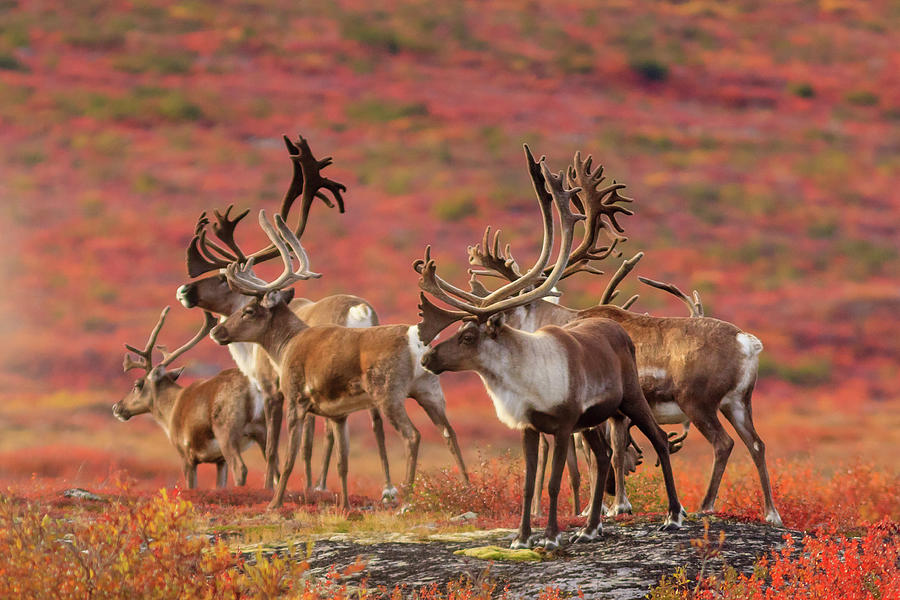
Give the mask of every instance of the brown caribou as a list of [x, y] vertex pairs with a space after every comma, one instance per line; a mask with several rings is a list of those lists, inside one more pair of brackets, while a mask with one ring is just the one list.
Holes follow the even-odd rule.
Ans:
[[[765, 446], [755, 429], [752, 418], [751, 396], [756, 381], [761, 341], [728, 322], [704, 316], [698, 294], [692, 300], [672, 285], [641, 278], [643, 282], [679, 296], [691, 310], [691, 317], [654, 317], [625, 310], [638, 298], [634, 295], [621, 308], [607, 304], [618, 294], [616, 288], [644, 254], [639, 253], [622, 263], [595, 307], [578, 310], [540, 299], [506, 313], [507, 324], [531, 331], [550, 324], [563, 325], [589, 316], [612, 319], [622, 326], [634, 342], [641, 387], [657, 421], [662, 424], [684, 424], [683, 434], [669, 441], [675, 449], [687, 435], [687, 423], [692, 423], [714, 447], [715, 459], [707, 490], [700, 507], [700, 512], [712, 512], [721, 480], [734, 443], [720, 422], [717, 413], [721, 412], [735, 428], [755, 463], [763, 492], [765, 521], [781, 526], [781, 518], [775, 506], [765, 459]], [[602, 275], [589, 262], [609, 256], [621, 238], [615, 237], [609, 247], [598, 247], [598, 235], [603, 228], [614, 235], [623, 231], [615, 220], [616, 212], [631, 213], [614, 203], [623, 199], [617, 192], [624, 185], [616, 183], [599, 189], [604, 179], [602, 166], [591, 171], [592, 157], [583, 160], [578, 152], [567, 174], [569, 184], [580, 188], [577, 204], [585, 207], [587, 216], [585, 236], [578, 248], [570, 253], [565, 275], [583, 271]], [[504, 252], [500, 252], [499, 231], [490, 244], [488, 230], [481, 244], [469, 248], [470, 263], [509, 280], [518, 278], [518, 268], [507, 245]], [[615, 502], [609, 513], [631, 512], [624, 485], [627, 427], [622, 419], [612, 419]], [[610, 223], [600, 220], [605, 214]]]
[[112, 406], [113, 415], [123, 423], [134, 416], [150, 412], [181, 456], [187, 487], [194, 490], [197, 484], [197, 464], [202, 463], [215, 463], [217, 467], [217, 488], [226, 487], [227, 467], [231, 469], [236, 485], [244, 486], [248, 472], [240, 453], [252, 442], [256, 442], [264, 453], [266, 445], [266, 431], [261, 398], [250, 385], [248, 379], [236, 369], [228, 369], [211, 378], [182, 387], [176, 383], [184, 368], [169, 371], [165, 368], [206, 336], [216, 324], [215, 318], [207, 311], [204, 325], [194, 338], [173, 353], [166, 353], [159, 364], [153, 366], [152, 355], [157, 338], [170, 307], [165, 307], [143, 350], [127, 345], [127, 349], [138, 355], [137, 361], [127, 353], [122, 364], [125, 371], [135, 368], [143, 368], [146, 375], [136, 380], [130, 393]]
[[[195, 277], [211, 271], [216, 273], [182, 285], [176, 292], [177, 299], [187, 308], [197, 307], [220, 315], [223, 319], [249, 303], [253, 299], [233, 289], [227, 284], [224, 269], [232, 260], [247, 260], [234, 239], [234, 231], [237, 224], [250, 210], [245, 211], [232, 219], [230, 205], [224, 213], [214, 212], [213, 232], [225, 248], [207, 238], [206, 228], [210, 223], [205, 213], [201, 215], [195, 234], [188, 248], [187, 262], [189, 275]], [[301, 196], [301, 213], [296, 230], [298, 238], [305, 230], [312, 202], [317, 197], [333, 208], [333, 203], [319, 189], [324, 188], [333, 194], [340, 211], [344, 212], [342, 193], [346, 188], [341, 184], [321, 176], [320, 171], [333, 160], [329, 157], [319, 160], [314, 157], [305, 138], [301, 137], [295, 142], [283, 137], [293, 164], [293, 176], [279, 212], [285, 220], [293, 203]], [[249, 343], [234, 343], [227, 347], [238, 367], [262, 393], [266, 409], [268, 435], [266, 487], [271, 488], [277, 461], [277, 451], [282, 419], [283, 405], [274, 366], [260, 345]], [[296, 297], [289, 306], [301, 319], [311, 325], [335, 324], [350, 327], [368, 327], [380, 324], [375, 309], [365, 300], [354, 295], [338, 294], [315, 301]], [[302, 452], [308, 490], [325, 490], [328, 470], [334, 444], [334, 437], [330, 428], [326, 428], [326, 441], [321, 472], [317, 484], [313, 484], [311, 461], [315, 422], [315, 415], [309, 414], [304, 425]], [[382, 500], [390, 500], [396, 497], [397, 489], [392, 485], [385, 444], [383, 420], [377, 409], [372, 408], [370, 415], [385, 478]], [[277, 256], [273, 245], [253, 255], [256, 264]]]
[[[454, 430], [446, 417], [444, 396], [437, 376], [422, 369], [419, 361], [427, 349], [419, 339], [415, 325], [383, 325], [367, 328], [349, 328], [331, 325], [311, 327], [289, 309], [294, 290], [286, 287], [297, 281], [320, 277], [309, 270], [308, 258], [297, 237], [285, 224], [280, 215], [275, 215], [275, 228], [268, 222], [264, 211], [260, 211], [259, 224], [280, 252], [284, 263], [284, 272], [272, 282], [266, 282], [252, 273], [253, 261], [231, 263], [225, 272], [231, 286], [255, 298], [213, 329], [212, 336], [217, 343], [253, 342], [261, 345], [276, 365], [282, 392], [287, 403], [289, 444], [282, 471], [270, 508], [280, 507], [299, 446], [301, 424], [309, 412], [329, 419], [338, 442], [338, 472], [341, 479], [343, 509], [350, 509], [347, 483], [348, 459], [347, 415], [355, 411], [377, 407], [404, 439], [407, 453], [405, 485], [408, 491], [414, 482], [420, 435], [406, 413], [405, 400], [409, 396], [420, 404], [434, 424], [439, 427], [464, 479], [469, 480]], [[293, 268], [292, 254], [300, 262], [297, 271]]]
[[[438, 277], [429, 248], [414, 268], [421, 273], [420, 289], [458, 310], [441, 309], [420, 295], [420, 337], [427, 342], [452, 323], [463, 319], [464, 323], [452, 337], [436, 345], [422, 357], [422, 364], [431, 372], [474, 370], [482, 379], [500, 420], [509, 427], [522, 430], [526, 469], [521, 523], [512, 547], [530, 546], [531, 514], [540, 433], [554, 435], [554, 450], [549, 485], [548, 521], [541, 544], [548, 548], [558, 547], [560, 535], [557, 517], [557, 501], [569, 440], [574, 432], [581, 431], [595, 455], [595, 476], [587, 525], [574, 536], [574, 541], [595, 540], [600, 532], [602, 490], [609, 466], [609, 447], [595, 428], [617, 413], [625, 414], [650, 439], [662, 467], [669, 505], [664, 528], [680, 528], [682, 513], [671, 469], [666, 435], [658, 426], [640, 389], [633, 345], [622, 327], [609, 319], [585, 318], [558, 326], [545, 326], [531, 332], [514, 328], [505, 320], [505, 313], [551, 294], [566, 268], [576, 222], [586, 217], [571, 211], [569, 205], [579, 188], [563, 189], [563, 174], [553, 175], [542, 160], [535, 163], [528, 152], [530, 170], [543, 218], [543, 243], [537, 263], [523, 275], [483, 297], [463, 291]], [[544, 271], [549, 261], [553, 235], [552, 203], [561, 222], [562, 236], [558, 258], [545, 276]]]

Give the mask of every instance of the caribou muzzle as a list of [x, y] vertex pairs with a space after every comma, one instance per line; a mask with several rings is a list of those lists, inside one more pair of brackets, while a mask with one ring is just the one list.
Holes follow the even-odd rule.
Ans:
[[112, 406], [112, 412], [114, 417], [120, 421], [124, 422], [130, 419], [132, 415], [130, 412], [119, 403], [117, 403]]
[[425, 369], [434, 374], [438, 375], [445, 371], [446, 369], [441, 363], [434, 348], [427, 351], [422, 357], [421, 364]]
[[185, 308], [192, 308], [196, 306], [198, 302], [196, 285], [191, 284], [185, 284], [176, 289], [176, 298]]
[[223, 324], [219, 324], [212, 329], [210, 333], [210, 337], [217, 343], [221, 345], [226, 345], [230, 343], [231, 339], [226, 329]]

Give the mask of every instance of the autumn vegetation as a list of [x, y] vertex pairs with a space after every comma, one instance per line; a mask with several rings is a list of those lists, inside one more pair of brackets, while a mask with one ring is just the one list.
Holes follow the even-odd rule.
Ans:
[[[463, 277], [465, 250], [489, 223], [502, 228], [525, 264], [539, 234], [520, 147], [524, 141], [560, 170], [577, 150], [592, 154], [635, 200], [623, 252], [646, 251], [637, 273], [701, 291], [707, 315], [732, 321], [764, 343], [753, 415], [767, 447], [776, 501], [786, 526], [808, 532], [802, 555], [788, 550], [762, 559], [755, 574], [714, 573], [699, 583], [675, 574], [658, 590], [658, 598], [825, 598], [837, 588], [849, 598], [896, 597], [900, 477], [900, 318], [900, 194], [900, 52], [895, 40], [900, 12], [890, 0], [611, 2], [342, 1], [321, 3], [244, 0], [88, 0], [79, 2], [0, 0], [0, 277], [0, 487], [0, 553], [11, 558], [0, 570], [0, 596], [54, 597], [339, 597], [362, 592], [344, 585], [341, 574], [318, 584], [305, 578], [303, 557], [250, 560], [203, 536], [225, 521], [254, 523], [265, 507], [261, 457], [248, 450], [248, 489], [212, 493], [212, 470], [201, 470], [199, 492], [183, 493], [178, 457], [151, 419], [115, 423], [109, 408], [132, 384], [121, 372], [122, 342], [140, 339], [186, 277], [183, 254], [201, 211], [227, 206], [275, 209], [291, 176], [280, 135], [304, 134], [318, 155], [335, 157], [327, 175], [348, 185], [346, 215], [316, 204], [303, 242], [321, 279], [298, 286], [298, 295], [359, 294], [374, 304], [383, 323], [414, 322], [417, 297], [412, 262], [430, 242], [451, 280]], [[479, 515], [475, 526], [515, 526], [521, 485], [517, 435], [499, 423], [477, 377], [442, 375], [450, 416], [472, 469], [473, 488], [465, 489], [449, 467], [445, 448], [421, 411], [411, 415], [423, 435], [422, 473], [410, 498], [415, 519], [440, 521], [470, 509]], [[719, 496], [720, 517], [758, 520], [759, 487], [745, 450], [736, 447]], [[332, 510], [331, 498], [294, 496], [284, 514], [309, 528], [400, 526], [391, 511], [377, 511], [349, 524]], [[350, 469], [358, 507], [378, 497], [379, 470], [368, 422], [352, 418]], [[673, 463], [682, 502], [696, 509], [712, 462], [709, 446], [695, 429]], [[662, 512], [661, 486], [650, 457], [627, 485], [636, 514]], [[187, 355], [185, 379], [206, 377], [231, 364], [223, 348], [204, 342]], [[635, 310], [686, 315], [683, 305], [628, 278], [622, 294], [641, 293]], [[583, 276], [566, 280], [564, 302], [578, 308], [595, 303], [607, 278]], [[468, 598], [503, 593], [472, 579], [449, 589], [422, 590], [421, 598]], [[169, 320], [173, 347], [194, 330], [197, 316], [175, 305]], [[88, 487], [106, 498], [94, 508], [59, 498], [59, 490]], [[392, 465], [403, 464], [397, 436], [389, 440]], [[247, 228], [244, 245], [263, 244], [262, 234]]]

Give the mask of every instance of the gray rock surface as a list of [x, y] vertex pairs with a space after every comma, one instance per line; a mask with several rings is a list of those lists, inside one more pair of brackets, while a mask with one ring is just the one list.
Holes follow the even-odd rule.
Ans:
[[[490, 562], [490, 578], [496, 581], [498, 591], [508, 585], [510, 598], [534, 598], [547, 585], [558, 587], [571, 595], [582, 592], [584, 597], [621, 600], [642, 598], [665, 575], [671, 574], [679, 567], [685, 567], [690, 578], [696, 576], [702, 561], [690, 541], [703, 537], [703, 523], [693, 520], [676, 532], [658, 532], [658, 524], [605, 524], [602, 538], [590, 544], [565, 545], [550, 559], [536, 563]], [[366, 561], [366, 568], [356, 579], [366, 578], [368, 588], [404, 586], [408, 589], [435, 583], [441, 585], [467, 574], [476, 577], [489, 565], [486, 561], [454, 555], [454, 550], [492, 544], [507, 547], [513, 536], [513, 530], [494, 530], [429, 536], [395, 534], [355, 537], [345, 534], [321, 537], [315, 541], [310, 562], [314, 575], [325, 575], [333, 565], [339, 570], [355, 562], [358, 556]], [[720, 556], [709, 560], [706, 573], [720, 573], [723, 561], [740, 571], [750, 573], [757, 557], [782, 546], [786, 530], [759, 523], [741, 523], [713, 520], [710, 525], [709, 540], [718, 547], [719, 532], [724, 531], [726, 536]], [[262, 549], [264, 554], [283, 551], [288, 545], [271, 544]], [[797, 541], [802, 536], [794, 531]]]

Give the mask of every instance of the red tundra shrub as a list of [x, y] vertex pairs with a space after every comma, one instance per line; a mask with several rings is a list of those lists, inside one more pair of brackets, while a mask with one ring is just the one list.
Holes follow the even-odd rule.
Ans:
[[900, 523], [884, 520], [868, 528], [863, 538], [848, 538], [832, 531], [803, 536], [802, 549], [797, 547], [792, 535], [786, 535], [784, 548], [758, 561], [752, 575], [738, 574], [728, 568], [722, 576], [704, 577], [695, 582], [690, 581], [681, 569], [672, 577], [664, 578], [659, 586], [649, 593], [652, 600], [857, 600], [900, 598]]

